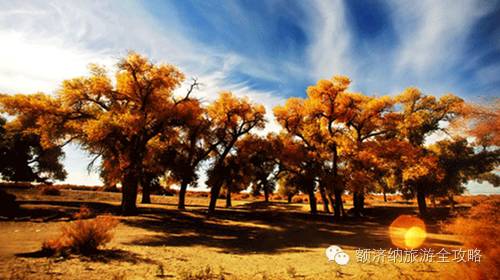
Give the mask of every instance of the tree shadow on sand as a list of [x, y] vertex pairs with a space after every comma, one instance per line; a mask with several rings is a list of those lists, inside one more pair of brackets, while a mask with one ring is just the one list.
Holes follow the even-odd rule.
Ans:
[[[138, 238], [127, 245], [156, 246], [177, 246], [181, 247], [198, 246], [204, 246], [220, 249], [222, 253], [243, 254], [261, 253], [266, 254], [276, 254], [288, 252], [302, 252], [317, 248], [326, 248], [331, 245], [337, 245], [343, 248], [388, 248], [393, 247], [388, 234], [388, 224], [399, 215], [413, 213], [412, 208], [397, 207], [373, 208], [367, 212], [367, 216], [360, 218], [351, 218], [335, 221], [331, 215], [320, 214], [313, 216], [307, 213], [297, 211], [292, 205], [288, 210], [285, 204], [274, 204], [277, 206], [266, 211], [261, 205], [252, 205], [242, 206], [232, 209], [218, 209], [214, 217], [207, 217], [205, 211], [182, 212], [174, 210], [163, 210], [159, 213], [142, 214], [139, 218], [122, 220], [124, 224], [155, 232], [155, 235]], [[457, 244], [443, 240], [433, 239], [428, 242], [429, 247], [436, 243], [453, 246]]]
[[[59, 258], [63, 260], [76, 257], [82, 261], [94, 262], [109, 263], [114, 261], [123, 262], [127, 262], [133, 264], [142, 263], [155, 264], [159, 264], [159, 262], [143, 256], [139, 254], [119, 249], [102, 249], [90, 255], [82, 255], [72, 254]], [[17, 257], [30, 258], [46, 258], [53, 257], [42, 250], [39, 250], [34, 252], [16, 254]]]

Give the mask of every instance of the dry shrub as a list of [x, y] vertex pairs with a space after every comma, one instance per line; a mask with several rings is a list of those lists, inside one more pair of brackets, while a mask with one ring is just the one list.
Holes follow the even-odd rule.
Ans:
[[470, 279], [496, 279], [500, 273], [500, 246], [498, 243], [498, 234], [500, 231], [500, 197], [492, 197], [487, 200], [482, 200], [480, 204], [473, 206], [465, 216], [458, 217], [448, 224], [444, 225], [444, 230], [458, 235], [464, 245], [468, 249], [477, 249], [481, 250], [481, 259], [479, 263], [470, 262], [458, 264], [458, 268], [448, 275], [450, 279], [459, 277], [463, 279], [465, 274]]
[[64, 184], [56, 184], [57, 188], [62, 189], [72, 190], [89, 191], [98, 191], [102, 189], [102, 186], [92, 186], [82, 185]]
[[102, 186], [99, 190], [105, 192], [120, 192], [120, 189], [115, 185], [106, 185]]
[[304, 201], [304, 199], [300, 196], [294, 196], [292, 199], [292, 203], [303, 203]]
[[286, 271], [288, 275], [290, 278], [294, 278], [297, 277], [297, 270], [292, 266], [288, 266]]
[[71, 253], [86, 255], [89, 255], [97, 252], [100, 247], [108, 243], [112, 240], [113, 236], [112, 230], [118, 225], [118, 221], [115, 217], [108, 215], [103, 215], [91, 220], [78, 220], [66, 225], [62, 226], [61, 230], [61, 234], [58, 238], [44, 242], [42, 246], [42, 251], [50, 255], [65, 255]]
[[486, 195], [457, 195], [452, 199], [458, 204], [472, 204], [470, 205], [481, 203], [481, 201], [489, 200], [490, 198]]
[[40, 191], [40, 192], [42, 195], [59, 196], [61, 195], [61, 191], [56, 187], [55, 186], [47, 185], [48, 186], [43, 186]]
[[164, 187], [158, 186], [156, 186], [151, 188], [150, 192], [155, 195], [170, 196], [174, 196], [178, 195], [178, 191], [174, 189], [173, 189], [169, 186]]
[[186, 194], [186, 196], [191, 197], [200, 197], [204, 198], [209, 197], [209, 192], [195, 191], [188, 191]]
[[286, 198], [287, 197], [282, 197], [282, 196], [278, 194], [274, 194], [270, 197], [272, 197], [272, 200], [285, 200]]
[[251, 192], [250, 197], [255, 200], [259, 200], [264, 199], [264, 196], [259, 193], [252, 193]]
[[247, 193], [242, 193], [240, 196], [241, 199], [247, 199], [251, 196]]
[[95, 217], [95, 215], [92, 210], [87, 207], [86, 205], [82, 205], [79, 210], [79, 212], [75, 213], [73, 216], [73, 218], [78, 219], [87, 219]]
[[439, 205], [442, 206], [447, 206], [452, 204], [453, 203], [457, 204], [456, 203], [456, 201], [452, 200], [451, 200], [448, 198], [441, 198], [443, 199], [439, 199]]
[[204, 268], [202, 268], [197, 271], [182, 271], [179, 276], [181, 276], [178, 278], [185, 280], [217, 280], [215, 279], [223, 280], [225, 279], [224, 272], [224, 270], [221, 266], [218, 274], [215, 270], [208, 265]]
[[365, 194], [365, 200], [377, 200], [383, 196], [372, 194]]

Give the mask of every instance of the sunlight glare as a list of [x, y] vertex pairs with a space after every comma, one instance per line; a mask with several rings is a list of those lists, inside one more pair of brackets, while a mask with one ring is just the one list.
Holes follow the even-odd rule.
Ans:
[[389, 228], [389, 232], [392, 243], [396, 246], [400, 248], [413, 249], [417, 248], [421, 246], [425, 240], [427, 235], [425, 223], [420, 219], [416, 217], [408, 215], [401, 215], [392, 222]]

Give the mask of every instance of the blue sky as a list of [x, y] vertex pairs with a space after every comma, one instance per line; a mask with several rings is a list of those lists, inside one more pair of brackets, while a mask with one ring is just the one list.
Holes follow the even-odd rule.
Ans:
[[[132, 49], [146, 54], [156, 61], [173, 63], [178, 66], [190, 77], [198, 77], [203, 84], [200, 97], [211, 101], [219, 90], [226, 89], [265, 104], [268, 110], [291, 96], [304, 96], [306, 87], [323, 78], [329, 78], [335, 74], [346, 74], [354, 81], [351, 89], [373, 95], [396, 94], [409, 86], [416, 86], [428, 93], [438, 95], [451, 92], [471, 101], [484, 101], [499, 96], [500, 80], [500, 1], [461, 0], [449, 1], [303, 1], [296, 0], [238, 1], [11, 1], [0, 1], [0, 92], [54, 92], [63, 79], [86, 74], [86, 64], [93, 62], [102, 63], [112, 69], [117, 58]], [[87, 156], [74, 146], [68, 148], [66, 161], [70, 175], [67, 181], [73, 183], [93, 184], [98, 183], [97, 175], [86, 173]], [[480, 190], [489, 192], [497, 190], [483, 186]], [[272, 122], [268, 129], [276, 129], [276, 124]]]

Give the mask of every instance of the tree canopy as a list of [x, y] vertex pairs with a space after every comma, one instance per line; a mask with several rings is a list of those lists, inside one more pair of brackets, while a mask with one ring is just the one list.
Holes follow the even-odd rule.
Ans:
[[[346, 193], [352, 194], [355, 215], [362, 215], [365, 194], [372, 192], [398, 192], [409, 197], [416, 196], [421, 214], [426, 215], [426, 196], [447, 196], [464, 192], [464, 185], [471, 180], [487, 181], [498, 187], [499, 141], [498, 130], [499, 124], [498, 99], [490, 106], [469, 103], [450, 93], [437, 98], [411, 86], [396, 96], [372, 96], [350, 91], [350, 79], [342, 75], [324, 79], [307, 88], [305, 98], [291, 97], [272, 110], [281, 130], [259, 136], [251, 132], [264, 128], [266, 123], [264, 106], [222, 90], [214, 102], [203, 102], [193, 94], [199, 87], [197, 80], [192, 81], [186, 92], [179, 91], [185, 80], [184, 74], [173, 65], [152, 62], [144, 56], [131, 52], [117, 63], [113, 77], [102, 66], [90, 65], [90, 75], [63, 81], [54, 95], [45, 93], [0, 95], [0, 111], [11, 116], [8, 121], [0, 118], [0, 171], [4, 180], [29, 181], [63, 180], [66, 174], [60, 162], [64, 156], [62, 146], [74, 142], [95, 158], [90, 164], [99, 159], [101, 176], [107, 184], [120, 184], [122, 189], [122, 211], [126, 214], [135, 214], [138, 191], [142, 188], [144, 203], [150, 203], [149, 194], [152, 186], [162, 181], [174, 182], [180, 186], [178, 209], [185, 209], [185, 196], [188, 186], [196, 186], [202, 172], [206, 172], [211, 195], [208, 211], [213, 214], [222, 188], [226, 190], [227, 207], [231, 206], [231, 193], [251, 189], [255, 193], [263, 192], [267, 202], [279, 183], [279, 192], [287, 196], [289, 201], [298, 191], [308, 195], [311, 213], [317, 213], [316, 195], [319, 191], [326, 213], [331, 205], [336, 218], [345, 216], [342, 196]], [[445, 133], [444, 140], [432, 141], [439, 131]]]

